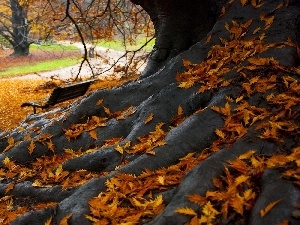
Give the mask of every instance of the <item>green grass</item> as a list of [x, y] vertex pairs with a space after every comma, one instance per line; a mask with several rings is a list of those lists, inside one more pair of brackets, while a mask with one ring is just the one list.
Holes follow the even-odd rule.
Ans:
[[31, 44], [30, 47], [30, 51], [33, 50], [34, 50], [51, 51], [49, 52], [58, 51], [68, 51], [77, 50], [79, 49], [75, 46], [69, 45], [53, 44], [40, 44], [42, 45], [35, 44]]
[[[97, 46], [105, 47], [108, 48], [116, 50], [125, 50], [125, 48], [122, 40], [99, 40], [97, 44]], [[148, 39], [144, 38], [138, 38], [140, 39], [136, 40], [134, 44], [127, 44], [127, 50], [136, 50], [142, 46], [146, 41]], [[154, 45], [155, 39], [152, 40], [143, 48], [147, 51], [151, 51]]]
[[32, 73], [52, 70], [66, 67], [74, 65], [78, 63], [80, 59], [72, 58], [63, 58], [61, 59], [57, 59], [38, 63], [29, 65], [18, 66], [10, 68], [9, 67], [6, 71], [0, 72], [0, 77], [12, 76], [21, 75]]

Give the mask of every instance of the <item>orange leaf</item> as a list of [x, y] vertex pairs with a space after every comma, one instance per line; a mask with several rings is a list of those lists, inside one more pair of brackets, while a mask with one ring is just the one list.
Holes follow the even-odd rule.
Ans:
[[28, 151], [30, 155], [32, 154], [36, 146], [35, 145], [33, 141], [34, 140], [32, 140], [28, 148]]
[[207, 38], [205, 43], [209, 43], [211, 41], [211, 37], [213, 36], [209, 35]]
[[[221, 12], [219, 16], [219, 17], [223, 16], [226, 12], [226, 8], [223, 6], [221, 10]], [[206, 41], [206, 43], [207, 43], [207, 42]]]
[[9, 183], [5, 189], [5, 193], [7, 194], [10, 190], [13, 190], [15, 184], [14, 183], [10, 183], [10, 185]]
[[189, 68], [192, 64], [189, 60], [185, 59], [182, 60], [183, 62], [184, 67]]
[[178, 114], [179, 116], [183, 115], [183, 110], [181, 106], [179, 104], [178, 110]]
[[152, 112], [146, 119], [144, 123], [146, 124], [150, 122], [153, 118], [154, 114]]
[[199, 205], [200, 206], [201, 206], [207, 203], [207, 201], [206, 197], [201, 196], [197, 194], [192, 194], [194, 195], [189, 195], [188, 197], [189, 201], [190, 201]]
[[199, 225], [199, 221], [198, 216], [194, 216], [190, 222], [189, 225]]
[[104, 107], [103, 107], [105, 112], [108, 116], [112, 114], [111, 113], [109, 109], [110, 108]]
[[68, 220], [72, 215], [72, 213], [66, 216], [60, 221], [60, 225], [68, 225]]
[[96, 103], [96, 105], [101, 105], [103, 103], [103, 99], [99, 99]]
[[96, 130], [93, 130], [89, 132], [90, 137], [96, 140], [97, 140], [98, 136], [98, 134]]
[[178, 213], [186, 215], [191, 215], [196, 216], [197, 214], [192, 208], [186, 207], [183, 207], [176, 209], [175, 212]]
[[265, 208], [260, 211], [260, 213], [261, 217], [263, 217], [276, 205], [282, 200], [280, 198], [279, 200], [272, 202], [265, 207]]
[[265, 22], [265, 29], [266, 31], [269, 27], [270, 29], [271, 24], [272, 24], [275, 17], [274, 16], [268, 17], [267, 18], [265, 14], [263, 11], [260, 15], [260, 19]]
[[243, 7], [244, 6], [247, 4], [248, 0], [240, 0], [240, 1]]
[[216, 129], [215, 133], [220, 137], [223, 139], [225, 139], [226, 134], [222, 131], [220, 129]]
[[48, 149], [54, 153], [54, 147], [55, 147], [51, 139], [50, 139], [48, 143], [47, 141], [47, 145]]

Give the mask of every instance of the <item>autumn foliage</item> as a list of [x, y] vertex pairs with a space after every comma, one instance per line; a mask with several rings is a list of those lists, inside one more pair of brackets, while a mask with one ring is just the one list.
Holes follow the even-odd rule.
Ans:
[[[90, 145], [86, 149], [56, 148], [59, 143], [54, 143], [56, 133], [38, 133], [34, 138], [29, 134], [18, 141], [28, 143], [26, 153], [34, 159], [30, 162], [20, 163], [6, 156], [0, 171], [0, 177], [5, 186], [5, 195], [0, 200], [2, 224], [7, 224], [19, 216], [37, 209], [59, 209], [60, 200], [43, 204], [32, 201], [25, 202], [19, 197], [13, 195], [15, 188], [25, 182], [32, 182], [32, 188], [58, 188], [61, 193], [103, 179], [105, 188], [88, 200], [89, 212], [81, 216], [93, 224], [143, 224], [150, 223], [161, 215], [169, 206], [168, 194], [181, 189], [184, 181], [192, 186], [195, 182], [198, 190], [203, 186], [210, 186], [204, 193], [189, 193], [182, 196], [186, 201], [180, 202], [172, 212], [176, 215], [185, 216], [187, 223], [191, 225], [206, 224], [246, 224], [264, 190], [260, 183], [267, 171], [275, 171], [280, 174], [280, 178], [297, 189], [299, 196], [300, 176], [299, 104], [300, 100], [300, 67], [283, 65], [282, 62], [267, 54], [269, 50], [289, 48], [295, 49], [300, 58], [299, 46], [290, 38], [277, 43], [266, 42], [267, 33], [276, 18], [271, 14], [261, 12], [259, 17], [240, 22], [234, 20], [223, 25], [227, 38], [208, 35], [204, 44], [208, 49], [205, 59], [196, 64], [186, 58], [182, 60], [184, 70], [171, 75], [176, 79], [176, 90], [185, 91], [195, 90], [197, 96], [208, 92], [217, 97], [221, 89], [225, 93], [222, 101], [217, 101], [195, 109], [190, 115], [185, 106], [177, 104], [175, 112], [169, 121], [161, 121], [160, 114], [142, 107], [128, 104], [121, 110], [114, 110], [106, 105], [105, 91], [89, 96], [100, 110], [98, 114], [86, 118], [82, 116], [80, 122], [70, 124], [67, 128], [62, 128], [62, 140], [66, 139], [68, 143], [74, 143], [83, 136], [87, 139], [95, 141], [101, 138], [106, 128], [117, 126], [136, 114], [143, 115], [136, 118], [138, 125], [130, 121], [131, 128], [137, 130], [141, 127], [151, 125], [152, 129], [148, 127], [132, 141], [125, 138], [121, 135], [116, 135], [103, 141], [101, 146]], [[213, 137], [208, 137], [208, 148], [192, 150], [183, 157], [176, 158], [167, 166], [161, 166], [157, 158], [168, 144], [172, 137], [177, 137], [175, 131], [189, 132], [187, 123], [195, 116], [208, 114], [218, 115], [222, 124], [213, 130]], [[113, 150], [112, 155], [117, 157], [117, 166], [111, 170], [96, 171], [64, 169], [65, 163], [71, 160], [81, 159], [109, 149]], [[189, 179], [195, 168], [221, 154], [233, 154], [232, 159], [222, 158], [218, 162], [222, 167], [215, 177], [207, 177], [199, 185], [193, 176]], [[265, 218], [284, 203], [285, 199], [277, 198], [259, 206], [259, 219]], [[149, 163], [151, 169], [145, 167], [141, 173], [128, 173], [119, 171], [136, 171], [129, 166], [140, 156], [154, 161]], [[252, 7], [258, 10], [265, 2], [241, 0], [237, 3], [241, 7]], [[252, 149], [250, 143], [262, 141], [271, 145], [272, 153], [263, 153], [264, 145], [259, 149]], [[10, 136], [3, 151], [8, 153], [20, 143]], [[72, 221], [73, 213], [66, 212], [58, 223], [65, 224]], [[288, 6], [288, 2], [277, 4], [272, 13]], [[53, 213], [43, 224], [51, 224], [57, 222]], [[39, 153], [38, 146], [44, 146], [47, 152], [41, 157], [36, 157]], [[291, 203], [294, 211], [299, 213], [299, 204]], [[276, 224], [289, 224], [290, 217], [284, 219]], [[227, 9], [224, 5], [220, 17], [226, 14]], [[239, 147], [244, 148], [237, 154], [232, 151]], [[178, 154], [173, 144], [174, 151], [168, 157]], [[116, 95], [118, 89], [112, 89], [111, 93]], [[102, 166], [96, 158], [97, 169]], [[180, 145], [184, 152], [187, 145]], [[68, 111], [62, 123], [68, 119]], [[244, 141], [243, 145], [236, 145], [240, 141]], [[132, 81], [141, 84], [143, 80]], [[152, 101], [157, 102], [162, 99], [157, 98]], [[230, 0], [228, 7], [235, 1]], [[201, 173], [214, 174], [207, 171]], [[211, 170], [217, 169], [212, 165]], [[186, 144], [185, 140], [178, 140]]]

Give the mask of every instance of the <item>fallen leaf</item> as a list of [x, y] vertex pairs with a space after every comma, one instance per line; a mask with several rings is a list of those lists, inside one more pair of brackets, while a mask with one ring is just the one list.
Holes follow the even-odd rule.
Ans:
[[152, 112], [146, 119], [144, 123], [146, 124], [150, 122], [151, 121], [152, 121], [154, 115]]
[[281, 201], [281, 199], [278, 200], [273, 202], [272, 202], [265, 207], [264, 209], [260, 210], [260, 214], [261, 218], [265, 216], [271, 209]]
[[72, 215], [72, 213], [66, 216], [61, 220], [59, 224], [62, 225], [68, 225], [68, 220]]
[[29, 148], [28, 146], [28, 151], [30, 155], [32, 154], [36, 146], [35, 145], [33, 141], [33, 139], [30, 143]]
[[192, 208], [186, 207], [183, 207], [176, 209], [175, 212], [178, 213], [186, 215], [191, 215], [196, 216], [197, 214]]

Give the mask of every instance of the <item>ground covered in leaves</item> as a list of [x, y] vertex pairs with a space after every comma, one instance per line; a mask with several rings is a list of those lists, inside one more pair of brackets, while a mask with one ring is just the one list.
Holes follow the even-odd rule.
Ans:
[[[0, 218], [4, 224], [30, 224], [38, 220], [42, 224], [154, 224], [252, 224], [273, 224], [280, 225], [297, 224], [299, 220], [300, 151], [299, 140], [300, 67], [288, 60], [300, 56], [299, 48], [291, 37], [285, 36], [278, 41], [265, 41], [274, 21], [279, 25], [272, 15], [261, 13], [255, 24], [251, 18], [241, 22], [229, 21], [221, 24], [222, 37], [210, 35], [189, 52], [198, 52], [194, 55], [184, 53], [159, 73], [147, 78], [131, 81], [116, 89], [96, 91], [70, 109], [63, 111], [64, 115], [49, 125], [47, 115], [38, 120], [29, 118], [24, 126], [31, 129], [27, 132], [15, 132], [3, 138], [0, 143], [4, 143], [0, 172], [1, 212]], [[285, 4], [275, 4], [272, 9], [281, 13]], [[256, 1], [250, 1], [256, 11], [260, 6]], [[235, 4], [244, 6], [248, 1], [242, 1]], [[38, 127], [39, 123], [46, 124], [44, 128]], [[195, 63], [191, 56], [197, 58]]]
[[[37, 78], [30, 77], [30, 79], [26, 79], [26, 77], [18, 76], [20, 77], [0, 78], [0, 97], [1, 101], [0, 108], [0, 131], [7, 131], [17, 126], [19, 122], [23, 120], [33, 112], [30, 107], [20, 108], [21, 103], [31, 100], [37, 100], [45, 98], [50, 94], [54, 87], [66, 84], [61, 80], [57, 79], [48, 79], [36, 77]], [[31, 64], [41, 62], [45, 62], [57, 59], [72, 57], [74, 57], [74, 51], [62, 51], [53, 52], [38, 50], [33, 50], [30, 56], [20, 56], [8, 57], [14, 51], [11, 49], [7, 49], [5, 50], [0, 50], [0, 70], [4, 70], [7, 68]], [[111, 78], [107, 79], [102, 79], [92, 85], [88, 93], [99, 88], [110, 88], [121, 84], [127, 80], [125, 78], [115, 80]], [[55, 107], [61, 107], [69, 104], [69, 102], [61, 103]]]

